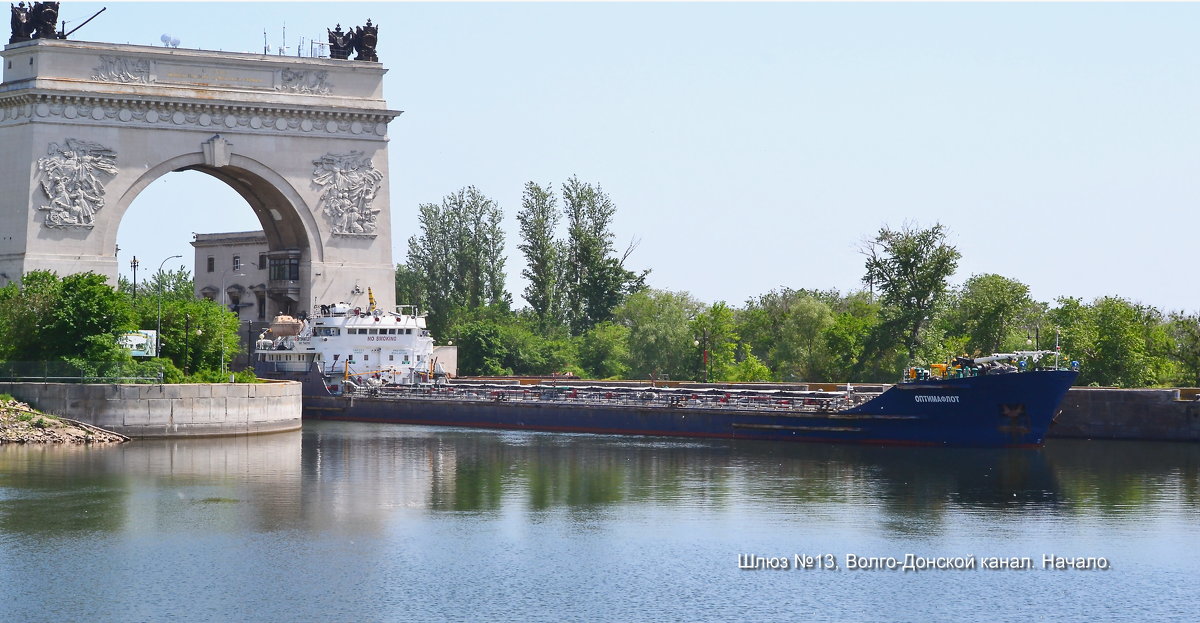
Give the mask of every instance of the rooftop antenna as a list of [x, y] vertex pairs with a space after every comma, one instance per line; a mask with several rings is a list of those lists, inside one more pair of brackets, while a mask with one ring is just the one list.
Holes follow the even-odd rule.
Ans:
[[322, 41], [315, 39], [309, 41], [310, 47], [310, 57], [319, 58], [325, 58], [327, 54], [326, 50], [328, 46], [327, 42]]
[[286, 23], [284, 23], [282, 27], [282, 35], [281, 44], [278, 49], [278, 55], [286, 55], [287, 51], [286, 40]]
[[177, 38], [175, 38], [168, 34], [163, 34], [160, 36], [160, 40], [165, 47], [170, 47], [177, 48], [181, 41]]
[[81, 28], [101, 13], [105, 11], [107, 7], [103, 7], [100, 11], [98, 11], [90, 17], [85, 20], [81, 24], [70, 31], [66, 31], [66, 26], [68, 22], [65, 19], [62, 23], [60, 38], [65, 39], [70, 35]]
[[264, 28], [263, 34], [264, 38], [264, 43], [263, 54], [265, 55], [269, 54], [269, 46], [267, 34], [267, 30]]

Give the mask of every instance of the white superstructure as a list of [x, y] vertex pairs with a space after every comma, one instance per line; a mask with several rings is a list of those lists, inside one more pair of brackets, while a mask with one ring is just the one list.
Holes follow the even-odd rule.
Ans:
[[428, 382], [444, 374], [433, 358], [433, 340], [426, 327], [426, 318], [412, 305], [397, 306], [394, 312], [375, 309], [352, 308], [346, 303], [316, 306], [308, 318], [298, 319], [287, 316], [277, 316], [268, 331], [262, 334], [256, 344], [256, 369], [261, 376], [271, 377], [279, 373], [307, 373], [316, 364], [321, 373], [333, 378], [344, 378], [356, 384], [394, 384], [407, 385]]

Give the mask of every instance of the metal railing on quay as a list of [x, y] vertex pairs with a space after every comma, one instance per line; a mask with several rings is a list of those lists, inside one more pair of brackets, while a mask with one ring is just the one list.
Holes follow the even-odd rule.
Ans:
[[151, 384], [163, 382], [164, 371], [162, 367], [151, 363], [105, 362], [84, 362], [74, 363], [59, 361], [0, 361], [0, 382], [21, 382], [103, 384]]

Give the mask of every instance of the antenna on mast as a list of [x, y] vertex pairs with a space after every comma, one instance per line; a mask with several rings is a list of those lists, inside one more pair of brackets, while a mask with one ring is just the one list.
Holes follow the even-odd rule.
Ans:
[[264, 39], [264, 43], [263, 54], [265, 55], [269, 54], [269, 46], [267, 34], [267, 30], [264, 28], [263, 35]]
[[78, 30], [107, 9], [107, 7], [103, 7], [100, 11], [98, 11], [90, 17], [85, 20], [81, 24], [70, 31], [66, 31], [66, 27], [68, 23], [65, 19], [62, 23], [59, 38], [64, 39]]

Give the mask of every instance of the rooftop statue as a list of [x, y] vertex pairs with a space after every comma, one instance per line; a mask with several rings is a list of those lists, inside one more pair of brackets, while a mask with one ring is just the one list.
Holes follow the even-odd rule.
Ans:
[[15, 43], [37, 39], [45, 39], [66, 38], [58, 33], [57, 26], [59, 7], [59, 2], [36, 2], [29, 5], [22, 1], [16, 7], [10, 4], [11, 12], [11, 34], [9, 43]]
[[344, 33], [339, 24], [332, 30], [327, 29], [330, 48], [330, 58], [342, 60], [348, 59], [351, 52], [358, 52], [354, 60], [378, 62], [376, 48], [378, 37], [378, 26], [368, 19], [366, 26], [350, 28]]
[[353, 29], [347, 33], [343, 33], [339, 22], [333, 31], [327, 29], [330, 48], [330, 57], [334, 59], [339, 59], [343, 60], [348, 58], [353, 46], [354, 33]]
[[355, 29], [354, 46], [357, 53], [355, 60], [378, 62], [378, 57], [376, 53], [376, 49], [378, 34], [378, 27], [373, 25], [370, 19], [368, 19], [365, 27], [359, 27]]

